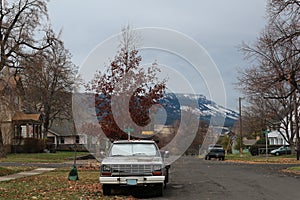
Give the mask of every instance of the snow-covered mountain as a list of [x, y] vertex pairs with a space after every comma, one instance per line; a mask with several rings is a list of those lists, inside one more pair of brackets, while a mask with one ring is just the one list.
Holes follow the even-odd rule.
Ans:
[[[209, 122], [210, 122], [212, 118], [215, 120], [221, 119], [220, 120], [224, 121], [224, 127], [232, 127], [239, 116], [239, 114], [232, 110], [223, 107], [210, 100], [206, 99], [206, 97], [202, 95], [194, 94], [181, 94], [167, 93], [159, 102], [164, 108], [167, 115], [167, 119], [165, 123], [166, 125], [170, 125], [180, 118], [182, 111], [187, 111], [191, 112], [196, 115], [199, 116], [199, 120], [203, 120]], [[160, 117], [158, 113], [158, 118]]]
[[[190, 94], [182, 94], [166, 93], [163, 98], [159, 100], [159, 104], [164, 108], [159, 110], [155, 114], [155, 122], [162, 122], [166, 125], [172, 125], [176, 120], [180, 120], [182, 112], [188, 111], [197, 116], [199, 120], [203, 120], [209, 123], [215, 123], [218, 127], [222, 122], [222, 126], [227, 127], [232, 127], [238, 118], [239, 114], [232, 110], [223, 107], [208, 99], [204, 95]], [[74, 113], [78, 115], [79, 119], [84, 119], [91, 115], [89, 114], [98, 110], [94, 108], [95, 102], [95, 94], [74, 94], [73, 99], [73, 105]]]

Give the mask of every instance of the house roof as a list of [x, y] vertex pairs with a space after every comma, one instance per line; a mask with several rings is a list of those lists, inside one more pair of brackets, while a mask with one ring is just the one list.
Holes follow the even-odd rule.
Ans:
[[244, 137], [243, 142], [246, 146], [250, 146], [255, 144], [257, 141], [258, 140], [252, 139], [245, 139]]
[[49, 128], [49, 132], [50, 132], [58, 136], [72, 136], [76, 134], [76, 130], [74, 128], [74, 124], [72, 120], [54, 120], [52, 123], [51, 127]]
[[16, 112], [13, 117], [12, 120], [15, 121], [40, 121], [40, 114], [28, 114], [18, 111], [20, 112]]
[[272, 131], [269, 133], [268, 134], [269, 139], [271, 137], [279, 138], [283, 138], [283, 137], [280, 133], [279, 131], [275, 130], [273, 131]]

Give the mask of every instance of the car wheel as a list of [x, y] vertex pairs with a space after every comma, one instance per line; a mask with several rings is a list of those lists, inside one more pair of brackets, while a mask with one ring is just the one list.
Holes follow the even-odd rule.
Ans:
[[211, 158], [212, 157], [208, 156], [208, 160], [211, 160]]
[[278, 156], [281, 154], [278, 152], [276, 152], [275, 155]]
[[163, 184], [161, 183], [157, 183], [159, 184], [155, 184], [154, 189], [156, 196], [159, 197], [163, 196]]
[[165, 190], [167, 186], [167, 184], [169, 181], [169, 170], [170, 166], [168, 166], [164, 169], [166, 170], [165, 175], [164, 188]]
[[106, 196], [111, 195], [111, 189], [110, 185], [104, 184], [103, 186], [102, 184], [103, 195]]

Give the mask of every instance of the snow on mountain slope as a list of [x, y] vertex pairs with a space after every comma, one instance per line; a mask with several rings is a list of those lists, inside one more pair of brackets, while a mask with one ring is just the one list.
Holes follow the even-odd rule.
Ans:
[[[168, 93], [159, 101], [166, 111], [167, 115], [167, 119], [166, 124], [171, 124], [175, 121], [180, 119], [181, 113], [183, 111], [189, 111], [194, 114], [199, 116], [199, 119], [202, 120], [209, 121], [212, 117], [217, 118], [225, 118], [224, 127], [232, 127], [239, 116], [239, 114], [232, 110], [223, 107], [210, 100], [206, 99], [206, 97], [202, 95], [194, 94], [180, 94]], [[159, 119], [159, 113], [158, 116]]]

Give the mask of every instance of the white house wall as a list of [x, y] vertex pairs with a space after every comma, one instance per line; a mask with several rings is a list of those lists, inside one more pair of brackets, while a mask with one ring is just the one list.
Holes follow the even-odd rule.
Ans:
[[[61, 143], [61, 142], [60, 138], [58, 142], [60, 144], [74, 144], [76, 140], [76, 136], [64, 136], [64, 143]], [[85, 144], [86, 141], [84, 140], [86, 140], [84, 136], [83, 135], [79, 135], [79, 143], [77, 144]]]
[[[270, 145], [289, 145], [285, 140], [283, 136], [281, 135], [279, 131], [273, 131], [269, 133], [268, 134], [268, 140]], [[294, 139], [295, 141], [295, 138]]]

